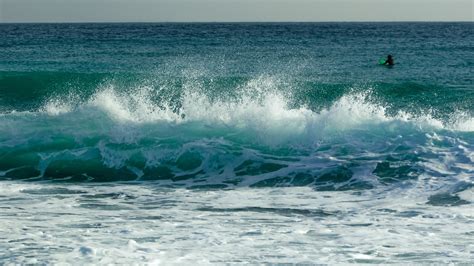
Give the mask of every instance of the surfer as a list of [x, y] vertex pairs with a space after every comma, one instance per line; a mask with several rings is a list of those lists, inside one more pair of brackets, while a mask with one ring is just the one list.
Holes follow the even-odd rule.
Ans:
[[394, 61], [392, 55], [388, 55], [387, 58], [383, 64], [384, 65], [392, 66], [394, 65]]

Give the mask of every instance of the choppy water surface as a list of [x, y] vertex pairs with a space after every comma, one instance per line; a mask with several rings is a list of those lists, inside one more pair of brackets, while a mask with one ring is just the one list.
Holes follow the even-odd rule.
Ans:
[[[293, 24], [0, 24], [0, 216], [0, 260], [15, 263], [192, 263], [389, 263], [424, 262], [428, 263], [469, 262], [473, 260], [474, 108], [472, 23], [297, 23]], [[396, 66], [389, 68], [376, 63], [389, 52], [395, 56]]]

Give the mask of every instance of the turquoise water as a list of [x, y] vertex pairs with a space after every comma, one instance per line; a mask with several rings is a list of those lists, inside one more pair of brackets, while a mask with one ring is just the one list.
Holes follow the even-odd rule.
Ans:
[[[0, 259], [12, 262], [68, 262], [68, 258], [98, 263], [137, 261], [137, 250], [142, 250], [143, 262], [189, 262], [198, 259], [204, 264], [246, 261], [255, 263], [318, 262], [468, 262], [472, 257], [472, 244], [462, 249], [474, 232], [464, 225], [473, 219], [474, 146], [473, 23], [320, 23], [144, 24], [0, 24], [0, 178], [4, 196], [0, 200], [6, 222], [20, 214], [13, 208], [24, 208], [23, 217], [36, 217], [51, 222], [28, 240], [9, 242], [23, 234], [19, 228], [36, 228], [35, 220], [4, 226], [7, 237], [0, 240]], [[128, 231], [113, 241], [108, 238], [114, 215], [123, 219]], [[190, 212], [202, 218], [203, 230], [193, 221], [182, 231], [170, 225], [166, 215], [183, 222], [190, 218]], [[233, 224], [226, 234], [225, 215], [237, 219], [276, 219], [283, 227], [274, 227], [257, 220]], [[143, 240], [140, 223], [157, 226], [154, 221], [177, 234], [165, 235], [157, 229]], [[252, 240], [261, 250], [245, 244], [241, 253], [234, 250], [231, 243], [239, 238]], [[397, 233], [397, 248], [378, 237], [391, 233], [391, 223]], [[435, 224], [440, 220], [450, 224], [452, 235], [439, 235]], [[45, 244], [32, 254], [13, 243], [29, 246], [29, 240]], [[149, 209], [156, 215], [138, 216], [147, 201], [163, 203]], [[50, 245], [51, 238], [70, 243], [55, 251], [42, 250]], [[385, 67], [377, 63], [388, 54], [394, 55], [395, 67]], [[271, 255], [271, 234], [281, 248], [279, 257]], [[192, 246], [195, 232], [201, 232], [204, 249]], [[362, 235], [350, 235], [352, 219], [356, 219]], [[66, 206], [75, 219], [57, 220]], [[404, 249], [419, 240], [427, 245], [419, 250]], [[244, 231], [245, 226], [255, 227], [253, 231], [240, 237], [231, 230]], [[89, 225], [106, 223], [111, 218], [111, 226], [98, 226], [91, 234]], [[288, 238], [297, 241], [303, 234], [305, 241], [296, 245], [282, 240]], [[117, 254], [124, 244], [130, 249], [122, 258]], [[358, 241], [373, 237], [373, 243], [357, 246]], [[85, 230], [90, 233], [89, 238], [75, 239]], [[220, 245], [218, 257], [211, 259], [213, 249]], [[169, 201], [175, 201], [174, 207], [162, 209]], [[212, 232], [213, 226], [223, 226], [222, 231]], [[38, 207], [49, 212], [33, 214]], [[156, 245], [167, 238], [165, 247]], [[409, 223], [418, 229], [405, 229]], [[275, 200], [274, 194], [286, 198]]]

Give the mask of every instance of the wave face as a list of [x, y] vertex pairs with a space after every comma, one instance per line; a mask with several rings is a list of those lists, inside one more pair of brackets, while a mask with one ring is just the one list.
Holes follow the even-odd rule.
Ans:
[[[191, 187], [229, 188], [237, 186], [311, 186], [318, 190], [370, 189], [377, 186], [422, 181], [433, 185], [437, 177], [456, 182], [471, 182], [474, 171], [474, 91], [471, 77], [466, 71], [472, 63], [461, 58], [469, 51], [465, 38], [470, 24], [442, 24], [451, 29], [452, 39], [446, 43], [446, 36], [433, 35], [429, 41], [439, 46], [431, 51], [437, 60], [450, 53], [443, 66], [437, 65], [427, 69], [420, 54], [426, 47], [416, 40], [419, 29], [411, 24], [365, 25], [316, 24], [278, 25], [231, 24], [215, 25], [132, 25], [14, 25], [1, 25], [0, 29], [8, 33], [19, 31], [21, 38], [8, 37], [4, 40], [5, 52], [0, 73], [0, 178], [9, 180], [88, 182], [141, 181], [156, 180], [165, 185]], [[384, 41], [368, 44], [367, 40], [376, 33], [384, 35], [384, 27], [389, 27], [395, 35], [409, 34], [396, 42], [411, 47], [411, 52], [399, 51], [397, 65], [391, 69], [369, 63], [374, 55], [367, 54], [367, 48], [380, 55], [384, 50]], [[441, 26], [434, 24], [419, 24], [423, 29], [434, 30]], [[38, 32], [34, 41], [25, 33], [29, 31]], [[346, 57], [334, 53], [334, 44]], [[205, 31], [206, 27], [214, 27], [214, 31]]]
[[276, 76], [210, 80], [206, 75], [179, 80], [146, 80], [133, 83], [107, 79], [99, 80], [95, 88], [89, 84], [90, 90], [65, 89], [63, 94], [45, 92], [42, 103], [33, 110], [6, 110], [0, 117], [0, 173], [3, 179], [47, 180], [77, 182], [91, 181], [96, 182], [160, 180], [163, 184], [176, 186], [225, 188], [237, 186], [312, 186], [319, 190], [365, 189], [380, 185], [408, 181], [415, 181], [424, 176], [450, 176], [458, 181], [472, 176], [474, 161], [474, 119], [468, 108], [449, 113], [450, 105], [427, 109], [421, 104], [415, 107], [407, 104], [400, 109], [400, 103], [391, 105], [392, 94], [396, 92], [406, 93], [406, 101], [420, 93], [416, 88], [380, 84], [364, 87], [333, 85], [330, 91], [325, 84], [305, 84], [311, 88], [307, 91]]

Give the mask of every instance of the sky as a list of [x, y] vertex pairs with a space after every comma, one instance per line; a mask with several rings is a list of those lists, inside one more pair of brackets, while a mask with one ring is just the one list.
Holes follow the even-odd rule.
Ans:
[[148, 22], [267, 22], [329, 21], [473, 21], [473, 0], [0, 0], [0, 22]]

